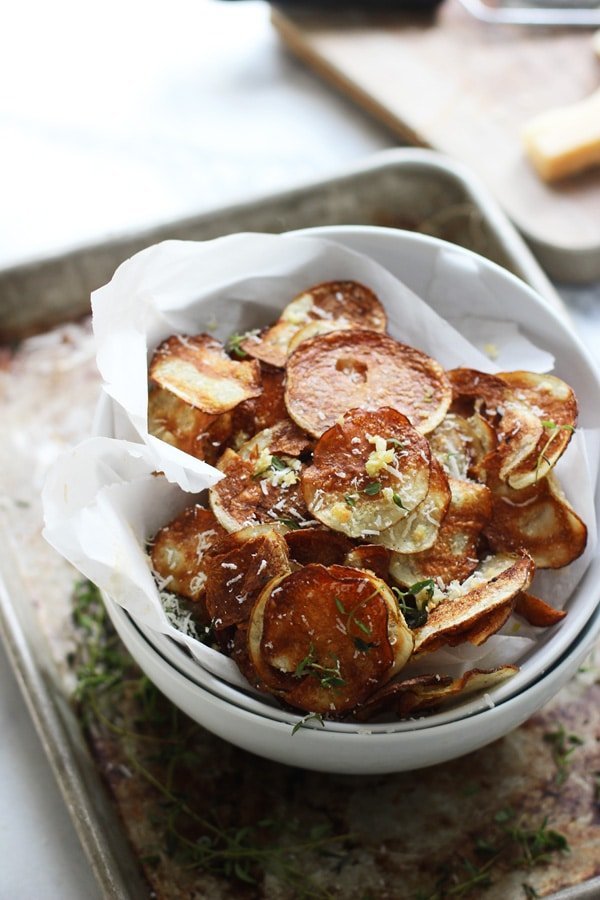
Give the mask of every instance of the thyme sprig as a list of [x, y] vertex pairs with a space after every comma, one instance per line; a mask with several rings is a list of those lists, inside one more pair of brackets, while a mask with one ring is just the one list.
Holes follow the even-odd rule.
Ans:
[[567, 780], [569, 773], [569, 765], [571, 757], [578, 747], [584, 744], [583, 739], [575, 734], [567, 732], [562, 724], [559, 724], [555, 730], [544, 734], [543, 737], [544, 742], [550, 745], [553, 759], [557, 769], [556, 776], [556, 784], [560, 786]]
[[410, 628], [420, 627], [426, 623], [428, 618], [428, 611], [427, 607], [433, 596], [435, 585], [434, 581], [430, 578], [415, 583], [404, 590], [395, 586], [391, 588], [396, 598], [398, 606]]
[[307, 654], [297, 665], [294, 672], [294, 677], [300, 678], [306, 675], [310, 675], [318, 679], [322, 687], [329, 688], [335, 688], [345, 685], [345, 679], [341, 676], [340, 659], [331, 653], [332, 666], [327, 666], [317, 661], [315, 646], [311, 643]]
[[[474, 843], [470, 855], [459, 855], [456, 859], [442, 867], [439, 877], [432, 891], [420, 891], [413, 900], [442, 900], [470, 895], [477, 889], [491, 886], [495, 875], [508, 868], [522, 868], [529, 870], [549, 862], [554, 854], [570, 852], [568, 842], [564, 835], [548, 827], [547, 816], [538, 825], [528, 825], [523, 817], [515, 821], [516, 812], [508, 807], [497, 811], [491, 827], [484, 836], [479, 836]], [[524, 896], [528, 898], [537, 896], [532, 885], [523, 883]]]

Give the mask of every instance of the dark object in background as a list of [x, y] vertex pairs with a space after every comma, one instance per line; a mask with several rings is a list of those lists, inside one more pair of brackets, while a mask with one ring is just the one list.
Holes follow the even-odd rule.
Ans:
[[409, 10], [415, 12], [430, 12], [440, 5], [444, 0], [276, 0], [277, 6], [289, 6], [315, 8], [325, 11], [335, 9], [353, 11], [362, 10], [367, 12], [375, 10], [382, 11]]

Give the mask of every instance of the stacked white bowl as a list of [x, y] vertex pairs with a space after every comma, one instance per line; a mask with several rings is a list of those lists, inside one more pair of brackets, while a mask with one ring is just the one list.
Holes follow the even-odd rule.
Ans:
[[[139, 665], [163, 693], [201, 725], [240, 747], [274, 760], [311, 769], [343, 773], [371, 774], [414, 769], [448, 760], [484, 746], [523, 722], [559, 691], [576, 670], [600, 634], [600, 558], [594, 553], [584, 574], [564, 605], [569, 615], [555, 627], [541, 631], [534, 647], [519, 663], [519, 673], [483, 695], [468, 698], [452, 707], [422, 718], [362, 724], [311, 720], [281, 707], [275, 699], [258, 694], [240, 679], [233, 683], [223, 679], [191, 657], [182, 645], [138, 622], [108, 597], [107, 608], [120, 636]], [[310, 229], [301, 233], [329, 239], [372, 257], [433, 305], [430, 287], [436, 280], [436, 267], [440, 250], [448, 249], [464, 263], [455, 267], [452, 291], [458, 296], [463, 278], [466, 293], [475, 273], [485, 287], [485, 316], [499, 321], [516, 323], [524, 334], [555, 357], [555, 373], [574, 387], [582, 411], [594, 427], [600, 378], [592, 360], [566, 321], [528, 286], [502, 268], [474, 254], [426, 236], [375, 227], [349, 226]], [[596, 516], [600, 505], [600, 499], [596, 497]]]

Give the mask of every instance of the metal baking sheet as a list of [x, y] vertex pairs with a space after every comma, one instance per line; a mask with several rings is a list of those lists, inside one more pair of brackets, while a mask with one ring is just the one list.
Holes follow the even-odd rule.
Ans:
[[[151, 894], [130, 841], [135, 837], [126, 807], [117, 808], [115, 783], [111, 795], [99, 775], [103, 758], [96, 744], [92, 754], [69, 700], [74, 683], [66, 661], [74, 645], [70, 601], [75, 572], [45, 545], [40, 534], [40, 489], [48, 463], [59, 451], [88, 434], [99, 385], [88, 319], [89, 291], [109, 278], [118, 263], [143, 246], [168, 237], [205, 238], [241, 230], [277, 231], [319, 224], [358, 223], [390, 225], [426, 230], [484, 253], [536, 287], [558, 309], [561, 303], [519, 237], [484, 194], [460, 169], [427, 152], [395, 150], [330, 180], [111, 242], [0, 273], [0, 325], [5, 346], [0, 408], [9, 438], [3, 450], [0, 471], [0, 619], [8, 652], [41, 738], [94, 871], [106, 897], [134, 900]], [[539, 741], [566, 704], [577, 704], [581, 714], [598, 685], [588, 674], [532, 722], [479, 756], [424, 772], [421, 781], [430, 792], [432, 807], [442, 818], [439, 847], [452, 831], [461, 841], [475, 807], [461, 792], [457, 808], [451, 779], [479, 773], [487, 796], [496, 789], [552, 809], [554, 762]], [[598, 846], [593, 817], [580, 829], [575, 855], [543, 871], [536, 888], [546, 897], [556, 888], [587, 878], [588, 882], [555, 896], [570, 900], [588, 900], [600, 893], [600, 883], [588, 879], [598, 874]], [[353, 779], [335, 779], [332, 789], [338, 799], [352, 797], [353, 815], [367, 827], [379, 810], [368, 798], [411, 787], [407, 775], [362, 784], [355, 792]], [[223, 758], [247, 779], [274, 777], [283, 790], [298, 784], [303, 774], [265, 763], [231, 748], [223, 748]], [[575, 818], [594, 802], [579, 784], [595, 763], [585, 747], [575, 756], [564, 817]], [[402, 872], [398, 834], [370, 859], [369, 883], [376, 892], [378, 858], [387, 879]], [[325, 801], [331, 778], [306, 775], [317, 797]], [[504, 883], [494, 897], [522, 897], [521, 886]], [[501, 782], [494, 779], [499, 761], [507, 766]], [[538, 757], [533, 775], [528, 764], [519, 764], [520, 755], [531, 762]], [[11, 350], [7, 344], [38, 333]], [[417, 856], [412, 859], [413, 869], [426, 862]], [[391, 845], [394, 863], [383, 861]], [[176, 896], [163, 887], [160, 897]], [[237, 896], [223, 891], [210, 896]], [[424, 840], [426, 819], [420, 818]]]

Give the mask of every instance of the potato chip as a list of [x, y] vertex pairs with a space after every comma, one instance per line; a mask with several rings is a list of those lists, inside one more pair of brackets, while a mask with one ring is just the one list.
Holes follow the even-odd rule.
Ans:
[[206, 582], [206, 606], [214, 628], [219, 630], [248, 621], [251, 608], [261, 591], [271, 579], [281, 577], [291, 572], [286, 542], [282, 535], [272, 529], [257, 533], [251, 530], [243, 529], [222, 539], [212, 547], [205, 560]]
[[227, 449], [216, 465], [226, 476], [209, 490], [210, 505], [217, 519], [227, 531], [233, 532], [247, 525], [282, 522], [294, 527], [308, 525], [313, 522], [307, 509], [300, 488], [300, 478], [302, 466], [299, 460], [288, 457], [277, 457], [267, 453], [253, 462], [244, 459], [232, 450]]
[[399, 681], [395, 680], [386, 684], [355, 711], [354, 715], [360, 721], [367, 721], [385, 712], [394, 714], [399, 719], [410, 717], [419, 713], [448, 705], [458, 700], [461, 701], [473, 693], [489, 690], [516, 674], [519, 667], [508, 665], [489, 670], [472, 669], [455, 679], [448, 676], [426, 674]]
[[149, 376], [154, 383], [176, 395], [185, 402], [209, 414], [220, 414], [229, 411], [246, 399], [258, 396], [261, 392], [260, 377], [260, 367], [256, 361], [234, 361], [228, 355], [220, 342], [205, 333], [194, 336], [175, 335], [162, 342], [155, 351], [150, 364]]
[[314, 447], [314, 439], [302, 432], [293, 421], [287, 418], [269, 428], [264, 429], [238, 448], [238, 453], [243, 459], [254, 462], [266, 452], [272, 455], [282, 455], [297, 458]]
[[380, 545], [372, 544], [362, 544], [351, 549], [346, 556], [344, 561], [344, 565], [367, 570], [371, 572], [383, 581], [387, 581], [389, 574], [389, 569], [391, 553], [387, 548]]
[[587, 540], [587, 529], [583, 522], [570, 505], [554, 475], [551, 473], [544, 478], [525, 488], [514, 490], [497, 478], [491, 478], [488, 482], [492, 490], [493, 511], [491, 519], [484, 532], [492, 549], [496, 551], [510, 551], [524, 548], [532, 556], [538, 568], [559, 568], [567, 565], [583, 553]]
[[476, 413], [469, 416], [463, 416], [451, 409], [440, 424], [427, 436], [432, 454], [442, 466], [448, 475], [457, 479], [465, 480], [470, 477], [477, 477], [477, 469], [482, 460], [494, 450], [497, 442], [494, 429], [483, 417]]
[[370, 538], [407, 516], [427, 495], [430, 475], [430, 452], [426, 439], [413, 428], [405, 416], [390, 407], [368, 412], [356, 409], [348, 411], [339, 422], [324, 433], [315, 446], [312, 465], [304, 469], [302, 476], [302, 488], [308, 508], [314, 517], [329, 527], [353, 537]]
[[150, 555], [154, 571], [159, 575], [162, 585], [168, 590], [194, 601], [202, 600], [206, 585], [206, 556], [211, 547], [226, 534], [211, 511], [195, 504], [188, 507], [174, 519], [159, 530], [152, 540], [150, 550]]
[[438, 538], [440, 527], [447, 513], [451, 499], [451, 492], [448, 479], [441, 466], [433, 456], [430, 465], [430, 475], [427, 495], [406, 517], [374, 537], [373, 541], [399, 553], [412, 554], [427, 550], [435, 544]]
[[572, 390], [564, 381], [552, 375], [523, 372], [509, 372], [493, 376], [467, 369], [458, 369], [448, 373], [456, 396], [471, 399], [476, 409], [494, 425], [498, 438], [498, 445], [492, 456], [492, 464], [500, 479], [516, 489], [524, 488], [545, 476], [557, 462], [569, 443], [577, 420], [577, 403]]
[[307, 565], [311, 563], [316, 563], [326, 566], [347, 564], [345, 561], [353, 546], [352, 541], [343, 534], [332, 532], [323, 528], [312, 528], [308, 527], [289, 531], [285, 535], [291, 558], [301, 565]]
[[260, 367], [261, 383], [261, 393], [257, 397], [246, 400], [241, 403], [232, 411], [233, 421], [232, 429], [236, 446], [240, 445], [260, 431], [288, 418], [287, 410], [284, 400], [284, 373], [280, 370], [261, 363]]
[[333, 332], [302, 342], [288, 359], [285, 400], [289, 415], [302, 429], [318, 438], [350, 409], [375, 410], [384, 407], [391, 407], [404, 414], [418, 431], [424, 434], [434, 429], [444, 416], [451, 402], [451, 387], [442, 368], [437, 362], [420, 351], [399, 343], [389, 336], [375, 332], [351, 330]]
[[[415, 629], [415, 653], [429, 652], [445, 645], [460, 643], [465, 640], [479, 644], [494, 632], [487, 627], [490, 622], [496, 631], [505, 621], [513, 607], [517, 593], [528, 588], [536, 568], [530, 557], [525, 552], [521, 554], [499, 554], [489, 557], [481, 563], [477, 570], [462, 583], [453, 583], [445, 587], [443, 598], [435, 607], [428, 610], [428, 618], [425, 624]], [[441, 596], [436, 592], [434, 602]]]
[[384, 332], [387, 324], [386, 314], [375, 294], [361, 284], [351, 281], [321, 283], [298, 296], [285, 307], [278, 322], [256, 335], [250, 337], [240, 345], [248, 355], [275, 366], [284, 367], [290, 352], [303, 340], [316, 334], [343, 329], [365, 329]]
[[541, 599], [524, 591], [517, 595], [514, 611], [516, 615], [523, 617], [529, 624], [535, 627], [547, 627], [552, 626], [566, 617], [567, 611], [554, 608]]
[[262, 682], [293, 707], [335, 716], [350, 710], [403, 667], [412, 652], [412, 636], [397, 608], [393, 595], [385, 583], [370, 573], [343, 566], [326, 567], [311, 564], [281, 579], [274, 579], [264, 590], [252, 610], [248, 638], [250, 657]]
[[451, 500], [446, 514], [440, 526], [435, 543], [427, 550], [412, 554], [393, 553], [390, 568], [391, 574], [398, 583], [406, 587], [429, 578], [435, 578], [445, 585], [455, 581], [463, 581], [479, 566], [478, 549], [480, 537], [492, 514], [492, 498], [489, 489], [481, 484], [448, 478], [451, 495]]
[[221, 454], [224, 444], [231, 438], [232, 428], [232, 414], [228, 412], [220, 415], [210, 415], [190, 405], [169, 391], [161, 388], [153, 388], [149, 393], [148, 416], [148, 429], [149, 433], [191, 455], [214, 465]]

